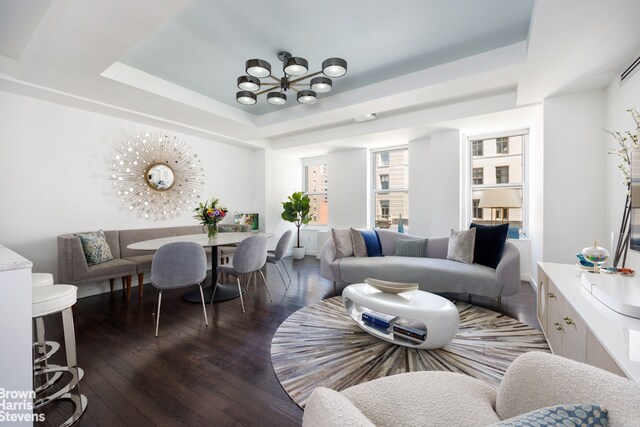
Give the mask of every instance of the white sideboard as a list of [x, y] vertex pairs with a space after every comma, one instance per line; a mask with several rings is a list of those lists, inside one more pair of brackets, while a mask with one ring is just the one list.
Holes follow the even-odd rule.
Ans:
[[[0, 397], [0, 403], [4, 402], [6, 409], [9, 403], [24, 404], [25, 399], [15, 396], [15, 392], [28, 392], [33, 390], [32, 375], [32, 344], [31, 317], [32, 313], [31, 292], [31, 273], [32, 263], [18, 254], [5, 247], [0, 245], [0, 341], [1, 345], [0, 358], [0, 394], [10, 397]], [[28, 417], [33, 412], [29, 409], [3, 410], [0, 406], [0, 424], [15, 425], [32, 425]]]
[[[630, 317], [619, 313], [609, 308], [592, 295], [583, 285], [583, 281], [593, 282], [593, 273], [586, 272], [575, 265], [548, 263], [538, 263], [538, 294], [537, 303], [538, 319], [546, 336], [553, 353], [598, 367], [633, 380], [640, 383], [640, 319]], [[634, 281], [640, 286], [640, 278], [625, 278]]]

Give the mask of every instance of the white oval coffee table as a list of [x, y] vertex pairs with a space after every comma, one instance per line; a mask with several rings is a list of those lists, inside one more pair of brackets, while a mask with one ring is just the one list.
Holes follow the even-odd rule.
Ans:
[[[350, 285], [345, 288], [342, 295], [345, 308], [350, 316], [363, 330], [380, 339], [399, 345], [416, 348], [429, 349], [441, 348], [450, 342], [457, 333], [459, 325], [459, 314], [454, 304], [446, 299], [434, 294], [418, 290], [395, 294], [382, 292], [364, 283]], [[391, 328], [387, 331], [369, 325], [362, 320], [363, 312], [372, 311], [398, 317], [401, 320], [409, 320], [421, 322], [427, 332], [426, 339], [421, 344], [392, 333]]]

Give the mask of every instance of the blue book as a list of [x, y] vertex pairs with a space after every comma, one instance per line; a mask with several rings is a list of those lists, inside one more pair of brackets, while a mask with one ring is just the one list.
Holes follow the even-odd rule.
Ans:
[[395, 320], [397, 316], [390, 315], [373, 311], [367, 311], [362, 313], [362, 321], [380, 328], [388, 329]]

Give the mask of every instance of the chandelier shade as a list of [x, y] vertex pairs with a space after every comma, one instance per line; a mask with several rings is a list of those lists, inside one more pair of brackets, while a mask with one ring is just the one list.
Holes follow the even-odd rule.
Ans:
[[256, 103], [257, 101], [257, 97], [255, 93], [248, 91], [239, 91], [236, 95], [236, 100], [240, 103], [246, 105], [252, 105]]
[[259, 59], [251, 59], [246, 61], [245, 72], [251, 76], [260, 78], [269, 77], [271, 74], [271, 65], [266, 61]]
[[322, 66], [322, 70], [323, 74], [329, 77], [335, 78], [340, 77], [346, 74], [347, 70], [347, 63], [344, 59], [340, 58], [329, 58], [323, 62]]
[[287, 98], [285, 94], [280, 92], [271, 92], [267, 94], [267, 100], [270, 104], [275, 105], [282, 105], [286, 103]]
[[[332, 78], [344, 76], [347, 71], [347, 62], [341, 58], [330, 58], [322, 62], [322, 70], [309, 74], [309, 63], [305, 58], [292, 56], [289, 52], [280, 51], [277, 58], [282, 62], [284, 77], [278, 78], [271, 74], [271, 65], [266, 61], [259, 59], [251, 59], [245, 62], [245, 70], [247, 74], [237, 78], [237, 87], [241, 90], [236, 93], [236, 101], [244, 105], [252, 105], [257, 103], [257, 97], [262, 94], [267, 94], [267, 103], [278, 106], [286, 104], [287, 100], [287, 92], [291, 90], [297, 93], [297, 101], [302, 104], [312, 104], [318, 101], [318, 93], [326, 93], [332, 90], [333, 86]], [[270, 79], [264, 81], [259, 79]]]
[[332, 87], [332, 82], [330, 78], [324, 77], [313, 77], [310, 82], [310, 86], [311, 90], [317, 93], [325, 93], [330, 91]]
[[251, 91], [251, 92], [259, 90], [261, 86], [260, 81], [258, 78], [251, 76], [240, 76], [237, 80], [237, 85], [240, 90], [247, 91]]

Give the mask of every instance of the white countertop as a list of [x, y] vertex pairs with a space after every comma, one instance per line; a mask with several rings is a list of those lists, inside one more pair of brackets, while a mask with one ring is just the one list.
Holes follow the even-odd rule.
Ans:
[[6, 271], [30, 268], [33, 266], [32, 262], [28, 260], [20, 255], [5, 247], [0, 244], [0, 271]]
[[[540, 264], [548, 276], [562, 293], [567, 301], [589, 326], [589, 328], [627, 376], [635, 381], [640, 383], [640, 319], [627, 316], [619, 313], [606, 306], [587, 290], [583, 285], [583, 275], [587, 275], [584, 280], [591, 282], [602, 279], [593, 277], [593, 273], [585, 272], [575, 265], [542, 262]], [[628, 281], [640, 286], [640, 277], [619, 277], [615, 279]]]

